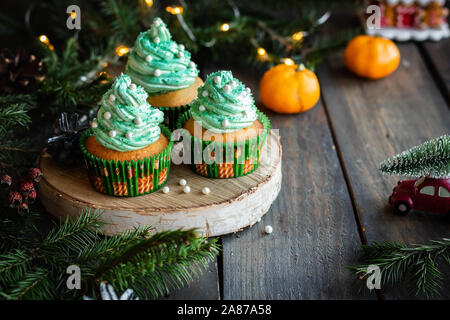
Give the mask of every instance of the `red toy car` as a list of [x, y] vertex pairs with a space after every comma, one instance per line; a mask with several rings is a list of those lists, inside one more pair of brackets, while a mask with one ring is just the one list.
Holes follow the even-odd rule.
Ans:
[[411, 180], [399, 181], [397, 186], [393, 189], [393, 193], [389, 198], [389, 203], [395, 207], [400, 213], [406, 213], [411, 209], [415, 209], [423, 211], [441, 213], [450, 213], [450, 178], [436, 179], [423, 177], [416, 180]]

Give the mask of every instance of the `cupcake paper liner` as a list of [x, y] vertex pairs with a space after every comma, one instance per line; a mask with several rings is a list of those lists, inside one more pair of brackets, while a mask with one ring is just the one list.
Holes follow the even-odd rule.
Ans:
[[[258, 119], [264, 127], [264, 130], [257, 136], [253, 138], [237, 142], [227, 142], [205, 141], [193, 136], [189, 132], [188, 135], [190, 140], [191, 150], [191, 162], [190, 167], [195, 173], [212, 178], [233, 178], [243, 176], [256, 170], [260, 163], [260, 159], [261, 151], [270, 130], [270, 120], [261, 112], [257, 110]], [[192, 116], [189, 110], [179, 117], [177, 124], [177, 128], [182, 129], [184, 125]], [[217, 163], [214, 156], [216, 151], [222, 153], [223, 163]], [[211, 157], [204, 159], [203, 155], [205, 152]]]
[[164, 113], [165, 119], [165, 123], [168, 127], [170, 130], [174, 130], [176, 127], [179, 116], [183, 114], [190, 109], [190, 105], [182, 105], [184, 106], [172, 107], [158, 107], [154, 106], [154, 108], [156, 108], [160, 110]]
[[88, 137], [93, 134], [91, 129], [86, 130], [82, 135], [80, 139], [80, 146], [88, 171], [89, 180], [94, 188], [98, 191], [112, 196], [123, 197], [132, 197], [147, 194], [155, 191], [162, 187], [167, 180], [169, 174], [171, 161], [171, 154], [173, 147], [173, 141], [171, 141], [171, 131], [166, 127], [161, 125], [161, 131], [169, 140], [168, 146], [157, 155], [143, 159], [127, 161], [118, 161], [101, 159], [89, 153], [85, 147], [85, 143]]

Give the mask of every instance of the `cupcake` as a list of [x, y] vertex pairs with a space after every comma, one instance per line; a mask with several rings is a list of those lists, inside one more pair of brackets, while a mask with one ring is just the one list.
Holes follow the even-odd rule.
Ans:
[[125, 71], [131, 78], [133, 82], [143, 87], [149, 95], [148, 102], [153, 106], [164, 112], [166, 118], [166, 122], [171, 130], [175, 127], [178, 116], [188, 109], [188, 104], [197, 97], [197, 90], [204, 82], [198, 77], [199, 71], [195, 63], [191, 61], [191, 54], [185, 50], [184, 45], [175, 42], [171, 40], [171, 35], [164, 22], [159, 18], [155, 18], [150, 29], [148, 31], [140, 33], [129, 56]]
[[183, 129], [181, 133], [189, 143], [183, 146], [190, 146], [190, 164], [193, 171], [201, 175], [213, 178], [230, 178], [242, 176], [251, 173], [258, 167], [262, 148], [270, 128], [270, 120], [256, 108], [250, 89], [245, 87], [239, 80], [235, 79], [230, 71], [219, 71], [208, 75], [204, 85], [198, 89], [198, 98], [191, 103], [191, 109], [183, 114], [178, 121], [177, 127]]
[[121, 74], [114, 82], [111, 89], [104, 94], [96, 119], [92, 121], [90, 129], [83, 133], [80, 140], [80, 145], [87, 168], [90, 181], [94, 188], [100, 192], [116, 196], [136, 196], [145, 194], [155, 191], [166, 182], [171, 164], [170, 154], [174, 144], [170, 140], [171, 131], [161, 124], [164, 118], [163, 112], [150, 106], [147, 100], [148, 95], [143, 88], [133, 83], [129, 76]]

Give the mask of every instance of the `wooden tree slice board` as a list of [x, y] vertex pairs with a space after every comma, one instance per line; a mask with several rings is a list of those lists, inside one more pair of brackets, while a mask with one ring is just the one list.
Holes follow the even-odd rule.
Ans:
[[[103, 232], [109, 235], [119, 233], [141, 225], [151, 225], [155, 232], [166, 230], [197, 228], [204, 236], [216, 236], [238, 231], [257, 222], [268, 210], [280, 191], [282, 177], [281, 170], [281, 145], [278, 137], [271, 131], [263, 148], [260, 167], [252, 173], [243, 177], [228, 179], [211, 179], [193, 173], [187, 165], [172, 165], [166, 186], [170, 187], [170, 193], [164, 194], [161, 189], [151, 194], [135, 197], [123, 198], [110, 196], [99, 193], [90, 185], [85, 167], [68, 169], [58, 166], [49, 155], [42, 155], [39, 160], [39, 166], [43, 173], [43, 177], [39, 185], [39, 196], [47, 211], [60, 218], [73, 217], [78, 216], [83, 208], [99, 209], [102, 213], [101, 217], [104, 222]], [[185, 178], [192, 191], [186, 194], [178, 183], [181, 178]], [[202, 193], [202, 187], [208, 187], [211, 191], [207, 196]]]

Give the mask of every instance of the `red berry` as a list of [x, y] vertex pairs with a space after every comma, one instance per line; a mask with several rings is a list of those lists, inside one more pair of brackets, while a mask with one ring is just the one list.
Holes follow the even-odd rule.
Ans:
[[1, 187], [8, 188], [11, 186], [12, 182], [12, 178], [7, 174], [2, 174], [0, 177], [0, 183]]
[[29, 204], [33, 204], [37, 197], [37, 194], [35, 190], [32, 190], [32, 191], [24, 195], [25, 199], [25, 201]]
[[16, 208], [23, 203], [22, 202], [22, 196], [18, 191], [12, 190], [11, 190], [8, 195], [7, 200], [8, 205], [12, 208]]
[[39, 182], [42, 176], [42, 173], [40, 169], [36, 168], [29, 168], [27, 172], [27, 178], [30, 180], [34, 181], [35, 183]]
[[29, 208], [27, 204], [23, 202], [24, 203], [22, 203], [18, 206], [17, 210], [19, 214], [20, 215], [22, 216], [29, 213]]
[[19, 190], [23, 195], [27, 195], [28, 194], [34, 190], [34, 186], [32, 181], [26, 180], [24, 181], [22, 181], [20, 185]]

